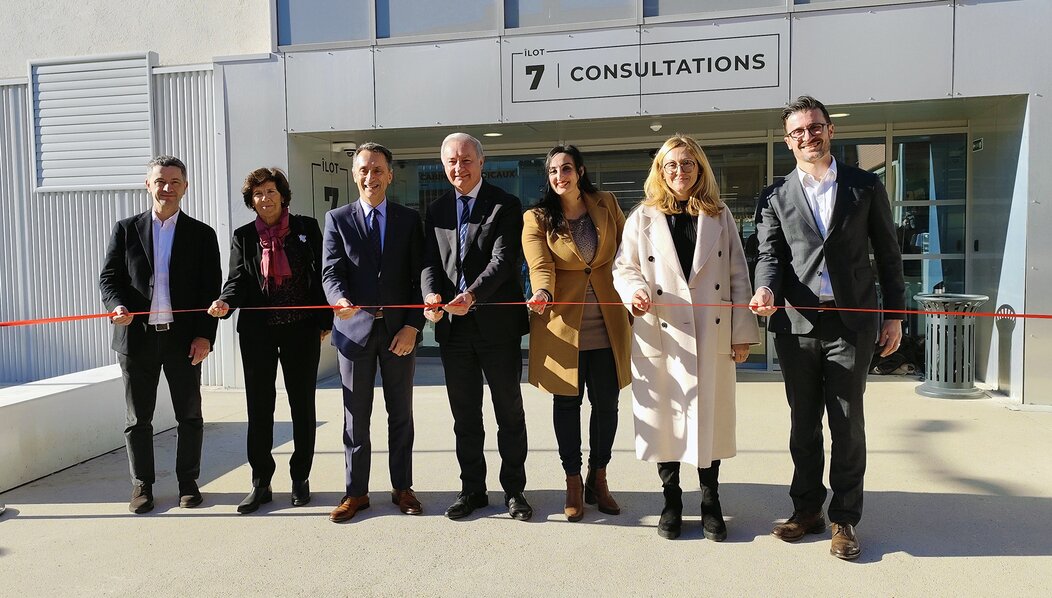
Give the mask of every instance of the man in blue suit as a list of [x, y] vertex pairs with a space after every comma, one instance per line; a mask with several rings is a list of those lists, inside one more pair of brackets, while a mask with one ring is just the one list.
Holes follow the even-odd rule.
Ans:
[[345, 411], [345, 434], [346, 494], [329, 518], [338, 523], [350, 520], [358, 511], [369, 507], [368, 486], [371, 459], [370, 424], [373, 401], [373, 382], [379, 366], [388, 416], [389, 436], [389, 461], [393, 501], [403, 513], [417, 515], [423, 510], [412, 489], [412, 450], [414, 435], [412, 403], [416, 348], [425, 319], [419, 309], [385, 309], [375, 306], [421, 304], [420, 280], [423, 232], [418, 211], [387, 201], [386, 190], [393, 179], [391, 151], [377, 143], [365, 143], [357, 148], [351, 169], [361, 197], [356, 201], [327, 213], [323, 242], [323, 285], [329, 303], [337, 307], [331, 342], [337, 347]]

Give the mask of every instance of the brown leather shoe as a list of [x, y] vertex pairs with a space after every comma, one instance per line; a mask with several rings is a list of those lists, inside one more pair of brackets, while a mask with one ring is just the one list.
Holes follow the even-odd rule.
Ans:
[[392, 490], [392, 502], [397, 505], [402, 513], [410, 515], [418, 515], [422, 514], [422, 507], [413, 490], [411, 488], [403, 490]]
[[609, 491], [606, 474], [606, 467], [593, 470], [589, 468], [585, 483], [585, 502], [588, 504], [597, 504], [598, 510], [602, 513], [610, 515], [616, 515], [620, 514], [621, 510], [619, 505]]
[[840, 559], [847, 560], [853, 560], [858, 558], [861, 552], [859, 542], [852, 524], [831, 523], [832, 535], [830, 554]]
[[816, 534], [821, 533], [826, 529], [826, 524], [823, 513], [820, 511], [815, 513], [794, 512], [792, 516], [784, 523], [776, 525], [772, 530], [772, 534], [782, 540], [788, 542], [793, 542], [798, 540], [807, 534]]
[[564, 513], [568, 521], [575, 522], [582, 520], [584, 514], [583, 483], [580, 473], [566, 476], [566, 493], [564, 509]]
[[369, 507], [369, 499], [368, 494], [360, 497], [345, 496], [340, 503], [330, 514], [330, 521], [337, 523], [345, 522], [353, 518], [356, 513]]

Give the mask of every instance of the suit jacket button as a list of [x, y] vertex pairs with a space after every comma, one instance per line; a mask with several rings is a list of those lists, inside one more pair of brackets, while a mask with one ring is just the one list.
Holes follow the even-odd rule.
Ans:
[[663, 328], [667, 328], [667, 323], [663, 322], [661, 324], [662, 329]]
[[722, 257], [722, 250], [721, 250], [719, 251], [718, 252], [718, 257]]
[[717, 317], [715, 320], [715, 323], [718, 324], [720, 323], [720, 318]]
[[720, 288], [720, 284], [716, 283], [718, 284], [715, 284], [715, 290], [719, 290]]
[[590, 274], [592, 270], [591, 269], [590, 267], [586, 267], [584, 270], [584, 271], [586, 274]]
[[654, 262], [655, 260], [656, 259], [652, 256], [648, 256], [648, 261], [650, 262]]
[[661, 295], [663, 294], [663, 290], [661, 289], [659, 289], [656, 291], [657, 295]]

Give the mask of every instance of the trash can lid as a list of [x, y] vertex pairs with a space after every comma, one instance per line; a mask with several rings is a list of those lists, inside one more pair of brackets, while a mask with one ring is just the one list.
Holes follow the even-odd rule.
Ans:
[[913, 296], [916, 301], [923, 301], [935, 303], [955, 304], [966, 303], [977, 305], [989, 300], [987, 295], [951, 293], [920, 293]]

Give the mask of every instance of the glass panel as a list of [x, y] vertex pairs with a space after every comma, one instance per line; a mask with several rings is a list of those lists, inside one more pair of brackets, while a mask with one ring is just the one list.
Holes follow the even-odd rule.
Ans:
[[965, 253], [966, 217], [966, 206], [962, 204], [950, 205], [932, 202], [924, 206], [911, 206], [893, 205], [893, 212], [897, 225], [900, 248], [904, 256], [912, 254]]
[[785, 0], [644, 0], [644, 17], [700, 13], [720, 11], [765, 8], [784, 8], [786, 4]]
[[505, 28], [512, 28], [552, 25], [622, 19], [634, 19], [637, 0], [504, 0], [505, 12]]
[[384, 38], [431, 34], [476, 32], [481, 31], [496, 31], [499, 25], [498, 16], [498, 0], [376, 0], [377, 38]]
[[[965, 263], [964, 258], [929, 258], [917, 260], [904, 259], [904, 267], [915, 275], [906, 274], [904, 278], [906, 285], [906, 310], [920, 310], [913, 296], [920, 293], [944, 292], [949, 293], [965, 293], [964, 279]], [[926, 317], [918, 314], [908, 314], [904, 321], [904, 333], [921, 338], [925, 333]]]
[[[752, 284], [758, 252], [758, 242], [756, 237], [754, 219], [756, 202], [766, 183], [766, 144], [713, 147], [704, 148], [720, 190], [722, 198], [734, 217], [745, 250]], [[746, 368], [765, 368], [767, 360], [766, 350], [766, 318], [757, 318], [761, 328], [761, 344], [751, 346]]]
[[965, 200], [966, 196], [967, 137], [964, 133], [938, 135], [901, 137], [894, 138], [894, 156], [897, 178], [896, 183], [895, 201]]
[[347, 0], [339, 2], [328, 0], [277, 0], [278, 45], [286, 45], [363, 40], [371, 38], [369, 0]]

